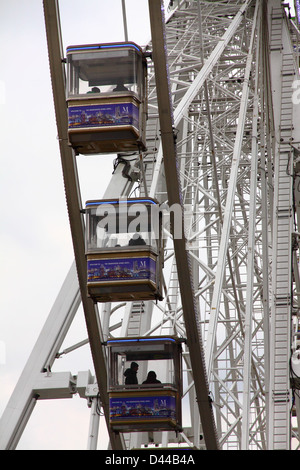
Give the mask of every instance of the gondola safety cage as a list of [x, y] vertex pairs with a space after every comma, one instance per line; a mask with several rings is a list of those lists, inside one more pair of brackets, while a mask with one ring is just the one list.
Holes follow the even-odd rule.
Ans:
[[146, 57], [141, 48], [133, 42], [81, 45], [69, 46], [66, 53], [67, 59], [67, 96], [68, 118], [68, 137], [69, 143], [78, 154], [88, 155], [108, 153], [129, 152], [140, 152], [145, 150], [145, 133], [147, 114], [147, 62]]
[[182, 343], [187, 340], [174, 336], [147, 336], [143, 337], [111, 338], [106, 343], [108, 351], [108, 385], [110, 420], [110, 427], [114, 432], [147, 431], [182, 431], [182, 419], [181, 403], [182, 397]]
[[87, 288], [88, 294], [96, 302], [131, 301], [140, 300], [162, 300], [162, 273], [163, 261], [161, 227], [162, 223], [158, 202], [151, 198], [132, 198], [128, 199], [117, 199], [91, 200], [86, 202], [86, 246], [87, 268]]

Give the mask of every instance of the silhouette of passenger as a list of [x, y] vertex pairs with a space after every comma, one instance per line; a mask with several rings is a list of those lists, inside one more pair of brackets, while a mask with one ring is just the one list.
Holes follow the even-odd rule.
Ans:
[[132, 361], [130, 368], [127, 369], [124, 374], [125, 378], [125, 384], [127, 385], [134, 384], [138, 384], [137, 375], [138, 367], [139, 367], [137, 363], [133, 362]]
[[137, 233], [129, 240], [129, 246], [140, 245], [146, 245], [146, 243], [142, 237]]
[[113, 89], [113, 91], [128, 91], [128, 88], [125, 87], [124, 84], [119, 82], [119, 84], [118, 82], [116, 88]]
[[92, 87], [91, 91], [86, 92], [88, 93], [100, 93], [100, 89], [97, 87]]
[[156, 379], [156, 377], [157, 377], [155, 372], [153, 371], [149, 371], [147, 377], [147, 379], [142, 383], [145, 384], [159, 384], [162, 382]]

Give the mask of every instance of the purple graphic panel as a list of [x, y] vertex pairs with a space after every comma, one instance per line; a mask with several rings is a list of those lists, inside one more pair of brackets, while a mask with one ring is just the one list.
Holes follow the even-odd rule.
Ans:
[[121, 103], [117, 104], [108, 104], [90, 105], [72, 106], [68, 108], [68, 117], [69, 129], [81, 129], [89, 127], [102, 127], [111, 126], [132, 125], [138, 129], [139, 125], [139, 109], [132, 103]]
[[176, 419], [176, 402], [174, 396], [160, 396], [157, 394], [156, 396], [138, 397], [110, 398], [110, 416], [111, 422], [118, 419], [127, 420], [136, 420], [138, 416], [143, 419], [158, 419], [167, 418]]
[[139, 280], [148, 279], [155, 282], [156, 276], [156, 261], [149, 257], [141, 257], [137, 258], [118, 258], [94, 260], [88, 260], [87, 264], [88, 274], [88, 283], [95, 282], [108, 281], [131, 280]]

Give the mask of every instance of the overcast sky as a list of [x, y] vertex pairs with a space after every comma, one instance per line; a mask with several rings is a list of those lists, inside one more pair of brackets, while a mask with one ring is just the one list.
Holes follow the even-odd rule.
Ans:
[[[0, 255], [0, 416], [5, 407], [30, 354], [74, 258], [65, 200], [49, 70], [42, 0], [0, 0], [0, 130], [1, 139], [0, 202], [1, 208]], [[19, 449], [85, 449], [87, 444], [90, 413], [85, 400], [77, 396], [69, 400], [40, 401], [37, 405], [18, 446]], [[64, 50], [70, 44], [124, 41], [121, 0], [60, 0], [60, 7]], [[111, 177], [114, 155], [98, 157], [78, 157], [82, 199], [101, 198]], [[129, 38], [142, 46], [150, 39], [148, 0], [126, 0]], [[79, 370], [94, 370], [87, 345], [69, 356], [56, 362], [53, 370], [70, 371], [75, 376]], [[82, 312], [80, 308], [65, 343], [66, 347], [87, 338]], [[98, 448], [106, 448], [107, 441], [104, 421]]]

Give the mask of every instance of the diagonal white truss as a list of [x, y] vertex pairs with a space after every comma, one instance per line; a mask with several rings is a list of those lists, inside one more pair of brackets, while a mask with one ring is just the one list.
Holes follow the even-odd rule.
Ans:
[[[182, 198], [185, 211], [185, 233], [199, 317], [197, 321], [205, 352], [210, 394], [221, 449], [288, 449], [299, 445], [298, 417], [300, 408], [297, 377], [290, 383], [289, 354], [298, 347], [298, 318], [300, 312], [299, 242], [300, 204], [299, 175], [300, 115], [292, 93], [295, 80], [299, 79], [299, 23], [290, 21], [280, 0], [231, 0], [225, 1], [177, 0], [166, 14], [165, 45], [168, 55], [168, 69]], [[155, 305], [151, 302], [136, 302], [125, 305], [103, 304], [98, 320], [99, 336], [164, 334], [172, 331], [185, 338], [188, 330], [181, 300], [181, 290], [172, 239], [166, 236], [164, 277], [165, 300]], [[75, 285], [70, 296], [68, 314], [57, 316], [55, 305], [49, 320], [56, 322], [51, 341], [36, 367], [35, 361], [28, 364], [0, 424], [6, 428], [6, 436], [0, 438], [1, 447], [14, 447], [36, 400], [35, 388], [42, 369], [53, 364], [69, 324], [73, 317], [79, 290]], [[149, 60], [149, 115], [147, 127], [147, 150], [143, 156], [144, 168], [137, 186], [123, 182], [122, 195], [130, 196], [132, 190], [155, 197], [161, 202], [168, 203], [165, 160], [162, 148], [154, 66]], [[205, 448], [194, 383], [197, 373], [192, 366], [190, 352], [187, 348], [184, 352], [184, 431], [176, 437], [173, 433], [134, 433], [112, 443], [117, 447], [135, 448], [153, 442], [167, 446], [170, 442]], [[106, 371], [99, 372], [98, 362], [101, 357], [96, 356], [96, 377], [105, 398], [102, 381], [106, 380]], [[119, 177], [118, 167], [106, 193], [117, 197], [114, 180]], [[73, 266], [68, 279], [73, 281], [75, 272]], [[29, 390], [22, 396], [24, 382]], [[89, 339], [93, 350], [94, 339], [91, 335]], [[153, 50], [151, 42], [145, 50]], [[169, 227], [165, 226], [165, 233], [169, 236]], [[63, 396], [72, 396], [70, 389]], [[43, 331], [39, 343], [43, 343]], [[44, 0], [51, 5], [56, 2]]]

